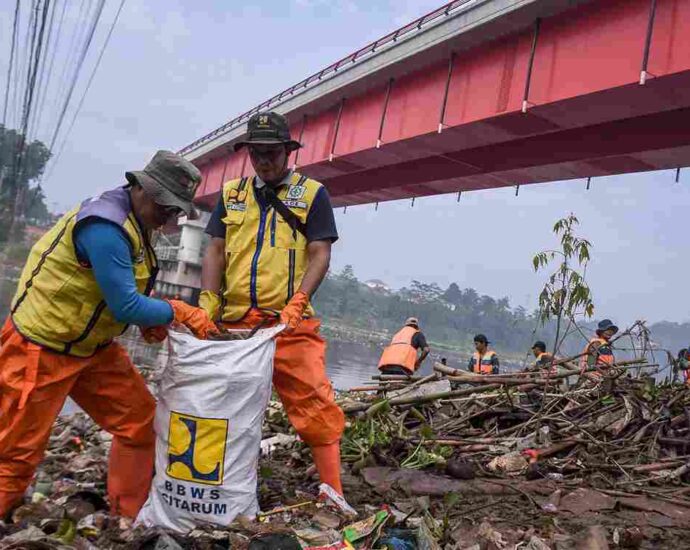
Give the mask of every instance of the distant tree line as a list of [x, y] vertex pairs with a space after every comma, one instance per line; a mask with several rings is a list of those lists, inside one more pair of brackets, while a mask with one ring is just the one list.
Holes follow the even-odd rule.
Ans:
[[[314, 304], [319, 315], [328, 323], [339, 323], [361, 329], [392, 334], [399, 329], [406, 318], [412, 316], [418, 317], [423, 331], [429, 340], [469, 351], [472, 347], [472, 337], [478, 333], [485, 333], [499, 352], [526, 353], [537, 338], [551, 344], [555, 335], [555, 325], [553, 321], [541, 325], [538, 310], [528, 311], [523, 306], [511, 307], [508, 297], [496, 298], [480, 294], [473, 288], [461, 289], [457, 283], [451, 283], [445, 290], [435, 283], [425, 283], [415, 280], [407, 287], [394, 291], [372, 288], [357, 279], [352, 266], [347, 265], [338, 273], [329, 273], [314, 298]], [[690, 322], [676, 323], [664, 321], [649, 325], [652, 339], [659, 349], [675, 350], [690, 346]], [[562, 348], [564, 354], [577, 354], [584, 348], [585, 342], [583, 335], [577, 334], [568, 338]], [[591, 337], [596, 327], [596, 320], [581, 325], [584, 336]]]
[[457, 283], [451, 283], [445, 290], [435, 283], [425, 283], [415, 280], [408, 286], [396, 291], [389, 291], [369, 287], [355, 276], [352, 266], [347, 265], [340, 273], [332, 273], [325, 279], [314, 300], [319, 315], [329, 322], [339, 322], [358, 328], [391, 333], [399, 329], [406, 318], [412, 316], [419, 318], [422, 329], [429, 340], [466, 349], [471, 348], [474, 334], [484, 333], [503, 350], [514, 351], [526, 351], [534, 338], [547, 338], [552, 331], [551, 327], [540, 328], [536, 331], [538, 320], [536, 312], [529, 312], [523, 307], [512, 308], [507, 297], [496, 299], [479, 293], [471, 288], [461, 289]]

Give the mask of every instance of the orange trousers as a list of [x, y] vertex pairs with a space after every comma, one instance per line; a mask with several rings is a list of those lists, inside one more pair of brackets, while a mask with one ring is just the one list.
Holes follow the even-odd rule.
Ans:
[[43, 456], [54, 421], [69, 396], [104, 429], [114, 436], [109, 460], [108, 491], [112, 513], [134, 518], [147, 498], [153, 472], [155, 439], [153, 429], [155, 403], [141, 375], [133, 365], [124, 349], [115, 342], [88, 358], [79, 358], [55, 353], [27, 341], [16, 330], [8, 318], [0, 334], [0, 518], [21, 500]]
[[[333, 389], [326, 373], [325, 358], [326, 344], [319, 334], [320, 320], [312, 318], [306, 319], [290, 334], [280, 334], [276, 339], [276, 350], [274, 362], [273, 384], [281, 400], [292, 425], [300, 436], [311, 448], [313, 459], [321, 481], [328, 484], [342, 494], [340, 470], [340, 448], [339, 444], [344, 428], [344, 414], [335, 402]], [[239, 322], [224, 324], [228, 328], [252, 328], [265, 319], [265, 315], [258, 310], [252, 310]]]
[[[319, 334], [320, 320], [313, 318], [304, 320], [291, 334], [279, 334], [276, 340], [276, 350], [274, 362], [273, 384], [284, 406], [291, 423], [302, 439], [310, 446], [324, 446], [339, 442], [344, 429], [344, 414], [335, 401], [333, 388], [326, 374], [326, 365], [325, 361], [326, 343]], [[231, 329], [252, 328], [265, 319], [265, 314], [258, 310], [251, 310], [240, 322], [224, 323], [225, 327]]]

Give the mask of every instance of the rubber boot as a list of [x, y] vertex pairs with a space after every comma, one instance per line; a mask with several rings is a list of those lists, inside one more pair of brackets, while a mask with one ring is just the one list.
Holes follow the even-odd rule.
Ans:
[[341, 463], [340, 456], [340, 443], [338, 442], [328, 445], [311, 447], [314, 462], [321, 482], [326, 483], [342, 495], [343, 493], [341, 481], [340, 470]]
[[24, 492], [0, 492], [0, 520], [8, 521], [10, 513], [12, 510], [23, 503]]

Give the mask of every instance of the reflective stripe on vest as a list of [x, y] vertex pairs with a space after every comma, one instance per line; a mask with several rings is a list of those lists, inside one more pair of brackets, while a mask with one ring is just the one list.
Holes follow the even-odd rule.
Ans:
[[473, 355], [473, 367], [472, 372], [479, 374], [492, 374], [493, 370], [492, 359], [497, 354], [492, 350], [487, 350], [482, 358], [479, 353], [475, 351]]
[[[585, 357], [590, 356], [594, 356], [596, 360], [595, 363], [596, 366], [603, 366], [607, 367], [612, 365], [615, 362], [612, 347], [608, 340], [598, 337], [593, 337], [588, 344]], [[598, 347], [594, 348], [595, 343]]]
[[[225, 208], [225, 216], [222, 221], [225, 225], [226, 270], [223, 284], [222, 321], [239, 321], [251, 308], [280, 312], [300, 285], [308, 263], [306, 238], [298, 231], [294, 231], [273, 207], [262, 209], [256, 199], [254, 187], [255, 178], [243, 178], [225, 183], [223, 187], [223, 200]], [[282, 186], [277, 193], [278, 198], [305, 224], [314, 200], [322, 184], [293, 172], [287, 185]], [[310, 318], [315, 313], [309, 304], [304, 315]]]
[[[111, 191], [91, 201], [86, 201], [63, 216], [32, 248], [21, 276], [11, 309], [12, 321], [19, 332], [28, 340], [55, 351], [81, 357], [90, 356], [126, 330], [127, 325], [116, 321], [105, 303], [100, 289], [89, 266], [81, 264], [77, 258], [73, 232], [83, 210], [88, 207], [90, 215], [98, 216], [99, 208], [98, 200], [103, 201], [103, 208], [122, 207], [122, 193], [128, 193], [123, 189]], [[157, 261], [153, 250], [146, 240], [131, 210], [121, 212], [120, 224], [127, 235], [132, 246], [133, 270], [138, 291], [147, 295], [152, 289], [157, 270]], [[125, 203], [129, 209], [129, 198]]]
[[410, 326], [405, 326], [395, 334], [389, 346], [385, 348], [380, 359], [378, 367], [380, 369], [387, 366], [400, 366], [410, 374], [414, 373], [416, 369], [417, 351], [412, 345], [413, 338], [420, 330]]

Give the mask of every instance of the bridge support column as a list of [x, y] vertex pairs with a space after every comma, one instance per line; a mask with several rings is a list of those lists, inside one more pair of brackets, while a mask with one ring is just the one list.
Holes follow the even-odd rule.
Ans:
[[376, 148], [380, 148], [382, 142], [382, 138], [384, 127], [386, 114], [389, 102], [391, 91], [393, 84], [394, 78], [389, 79], [383, 107], [379, 130], [378, 138], [377, 139]]
[[533, 37], [530, 56], [528, 64], [522, 106], [522, 112], [526, 113], [529, 105], [531, 105], [529, 101], [529, 95], [534, 62], [539, 35], [541, 19], [537, 18], [534, 25]]

